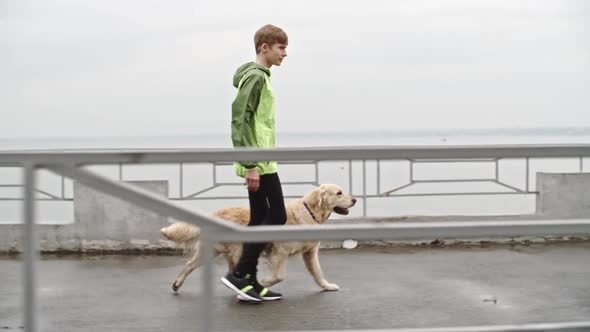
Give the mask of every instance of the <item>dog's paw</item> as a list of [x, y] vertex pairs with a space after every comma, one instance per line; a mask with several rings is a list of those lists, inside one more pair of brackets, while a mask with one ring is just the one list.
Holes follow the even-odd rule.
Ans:
[[322, 288], [326, 291], [338, 291], [340, 288], [337, 284], [327, 283], [322, 286]]

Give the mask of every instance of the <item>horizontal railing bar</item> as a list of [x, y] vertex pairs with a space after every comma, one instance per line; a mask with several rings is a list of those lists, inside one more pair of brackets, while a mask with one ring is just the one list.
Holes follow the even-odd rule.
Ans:
[[[446, 196], [450, 197], [455, 196], [485, 196], [508, 195], [529, 195], [536, 194], [539, 192], [533, 191], [528, 192], [501, 191], [497, 192], [453, 192], [431, 193], [396, 194], [395, 192], [390, 194], [376, 195], [354, 195], [354, 197], [359, 198], [373, 199], [382, 198], [417, 197], [431, 197]], [[170, 200], [228, 200], [247, 199], [247, 196], [192, 196], [190, 195], [185, 197], [171, 197]], [[296, 199], [301, 198], [301, 195], [285, 195], [284, 199]]]
[[425, 193], [403, 194], [396, 194], [395, 192], [389, 195], [384, 196], [368, 195], [363, 198], [372, 198], [395, 197], [425, 197], [448, 196], [473, 196], [508, 195], [517, 195], [538, 194], [538, 191], [531, 191], [527, 192], [521, 191], [522, 192], [508, 191], [501, 191], [497, 192], [453, 192], [431, 193]]
[[[317, 184], [313, 181], [294, 181], [288, 182], [290, 181], [281, 182], [282, 187], [283, 186], [288, 185], [315, 185]], [[240, 182], [218, 182], [217, 181], [216, 186], [244, 186], [244, 183]]]
[[494, 178], [483, 178], [479, 179], [437, 179], [427, 180], [429, 179], [423, 180], [414, 180], [413, 182], [417, 184], [418, 183], [459, 183], [480, 182], [487, 182], [494, 181], [495, 183], [496, 179]]
[[208, 162], [277, 160], [275, 161], [329, 160], [415, 159], [468, 158], [521, 158], [525, 157], [548, 158], [590, 156], [590, 144], [558, 144], [556, 145], [505, 145], [465, 146], [384, 146], [338, 147], [286, 148], [260, 149], [245, 148], [237, 149], [228, 148], [218, 149], [163, 149], [128, 150], [115, 152], [108, 150], [87, 151], [83, 150], [75, 150], [64, 152], [37, 151], [17, 152], [0, 152], [0, 164], [31, 162], [46, 164], [101, 164], [124, 163], [145, 163]]
[[[75, 200], [72, 198], [63, 198], [55, 196], [57, 198], [35, 198], [36, 201], [42, 201], [61, 202], [66, 202]], [[7, 197], [3, 198], [0, 198], [0, 201], [24, 201], [24, 198], [12, 198]]]
[[497, 160], [497, 158], [480, 158], [476, 159], [438, 159], [434, 160], [424, 159], [411, 159], [411, 161], [417, 164], [426, 163], [484, 163], [493, 162]]
[[[451, 327], [427, 328], [410, 328], [388, 329], [377, 329], [355, 330], [344, 330], [347, 332], [364, 332], [368, 331], [375, 332], [573, 332], [590, 331], [590, 321], [586, 322], [549, 323], [529, 324], [500, 325], [488, 326]], [[335, 332], [338, 330], [314, 330], [314, 332]]]
[[254, 242], [269, 241], [342, 240], [346, 239], [365, 240], [412, 240], [436, 238], [479, 238], [502, 237], [539, 236], [559, 236], [590, 235], [590, 220], [582, 219], [558, 220], [518, 220], [496, 221], [489, 220], [469, 221], [424, 222], [384, 223], [376, 223], [341, 225], [294, 225], [272, 226], [241, 227], [235, 232], [219, 233], [215, 234], [216, 239], [223, 242]]
[[[248, 196], [198, 196], [188, 195], [190, 196], [180, 197], [171, 197], [168, 199], [173, 200], [225, 200], [229, 200], [248, 199]], [[298, 199], [302, 197], [302, 195], [286, 195], [282, 197], [285, 199]], [[379, 196], [374, 196], [377, 197]]]
[[[532, 191], [528, 192], [522, 191], [505, 191], [501, 192], [456, 192], [434, 193], [395, 194], [395, 192], [391, 194], [373, 195], [354, 195], [358, 198], [365, 198], [369, 199], [382, 198], [417, 197], [460, 196], [475, 196], [518, 195], [529, 195], [538, 194], [538, 191]], [[247, 199], [247, 196], [197, 196], [190, 195], [182, 197], [170, 197], [169, 200], [174, 201], [187, 201], [210, 200], [228, 200]], [[73, 198], [59, 198], [55, 199], [51, 198], [36, 198], [37, 201], [73, 201]], [[23, 198], [0, 197], [0, 201], [23, 201]], [[301, 195], [285, 195], [284, 199], [296, 199], [301, 198]]]
[[[281, 163], [284, 165], [312, 165], [318, 162], [317, 160], [299, 160], [297, 161], [287, 161]], [[225, 161], [227, 162], [215, 162], [213, 163], [217, 166], [233, 166], [234, 162], [230, 161]]]

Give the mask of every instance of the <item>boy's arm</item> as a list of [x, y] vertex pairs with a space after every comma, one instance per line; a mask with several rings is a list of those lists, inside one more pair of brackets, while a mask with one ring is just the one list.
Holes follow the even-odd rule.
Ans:
[[[255, 146], [253, 139], [254, 134], [253, 129], [253, 116], [257, 109], [260, 101], [260, 98], [265, 81], [263, 76], [254, 74], [245, 78], [232, 105], [232, 141], [234, 147], [251, 147]], [[257, 162], [238, 162], [244, 167], [249, 169], [256, 167]]]

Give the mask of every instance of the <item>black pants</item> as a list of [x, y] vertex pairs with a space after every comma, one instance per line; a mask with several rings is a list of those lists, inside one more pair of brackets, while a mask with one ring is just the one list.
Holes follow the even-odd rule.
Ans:
[[[250, 217], [250, 221], [248, 226], [267, 225], [284, 225], [286, 222], [286, 213], [284, 199], [280, 180], [277, 173], [261, 175], [259, 190], [255, 192], [249, 191]], [[268, 243], [244, 243], [241, 257], [236, 268], [236, 272], [247, 274], [249, 273], [255, 275], [257, 271], [258, 258]]]

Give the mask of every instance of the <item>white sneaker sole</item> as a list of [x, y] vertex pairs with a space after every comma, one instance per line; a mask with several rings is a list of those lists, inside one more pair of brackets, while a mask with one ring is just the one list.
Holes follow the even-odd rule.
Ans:
[[256, 302], [262, 302], [262, 300], [260, 299], [255, 298], [243, 292], [236, 287], [228, 280], [224, 277], [223, 276], [220, 280], [224, 285], [232, 290], [238, 294], [238, 296], [239, 296], [243, 297], [245, 301]]
[[[262, 297], [262, 300], [265, 301], [273, 301], [282, 299], [282, 297]], [[240, 295], [237, 295], [237, 298], [242, 301], [251, 301], [245, 298]]]

